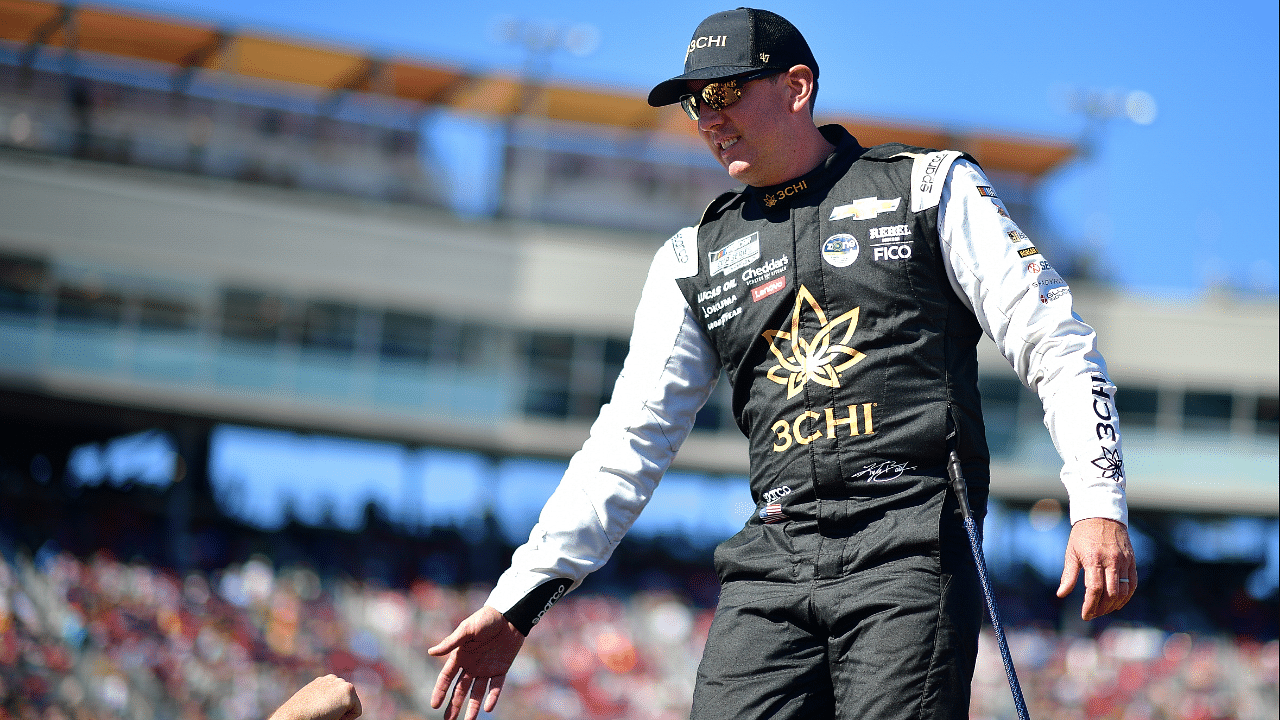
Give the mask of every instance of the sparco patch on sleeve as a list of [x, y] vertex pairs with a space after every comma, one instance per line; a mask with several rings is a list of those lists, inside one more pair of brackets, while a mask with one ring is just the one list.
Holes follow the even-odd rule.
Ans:
[[914, 158], [912, 170], [912, 212], [917, 212], [934, 207], [939, 204], [944, 183], [951, 166], [962, 154], [957, 151], [938, 151]]

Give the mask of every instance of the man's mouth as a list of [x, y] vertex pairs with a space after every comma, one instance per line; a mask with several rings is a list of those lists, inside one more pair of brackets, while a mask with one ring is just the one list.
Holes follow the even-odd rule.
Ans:
[[721, 150], [726, 150], [737, 142], [739, 138], [735, 137], [718, 142], [718, 145]]

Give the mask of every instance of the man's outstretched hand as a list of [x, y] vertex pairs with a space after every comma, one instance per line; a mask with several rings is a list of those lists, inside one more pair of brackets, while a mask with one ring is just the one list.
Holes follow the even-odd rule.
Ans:
[[431, 706], [438, 709], [449, 695], [449, 702], [444, 715], [445, 720], [454, 720], [461, 715], [463, 703], [467, 704], [465, 720], [474, 720], [480, 712], [482, 701], [484, 712], [491, 712], [496, 705], [509, 669], [524, 641], [524, 636], [496, 610], [488, 606], [484, 606], [465, 620], [447, 637], [427, 652], [436, 657], [447, 656], [432, 694]]
[[1065, 598], [1073, 591], [1080, 571], [1084, 569], [1085, 591], [1081, 616], [1086, 621], [1118, 610], [1126, 604], [1136, 591], [1138, 581], [1137, 568], [1131, 543], [1125, 525], [1113, 520], [1102, 518], [1087, 518], [1076, 522], [1072, 527], [1066, 550], [1061, 584], [1056, 594], [1060, 598]]

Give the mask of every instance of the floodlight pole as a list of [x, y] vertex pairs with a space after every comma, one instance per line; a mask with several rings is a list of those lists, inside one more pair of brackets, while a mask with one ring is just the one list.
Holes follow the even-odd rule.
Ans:
[[[505, 18], [498, 23], [496, 33], [500, 42], [521, 47], [525, 54], [518, 90], [517, 106], [504, 122], [504, 172], [502, 198], [499, 203], [500, 208], [507, 204], [508, 199], [513, 200], [511, 182], [515, 127], [520, 118], [536, 120], [547, 108], [534, 106], [550, 72], [551, 56], [561, 49], [579, 57], [584, 57], [594, 52], [599, 42], [599, 34], [594, 26], [583, 24], [566, 25], [513, 18]], [[539, 166], [531, 176], [535, 178], [534, 185], [528, 191], [528, 202], [513, 210], [514, 216], [534, 219], [537, 200], [545, 194], [549, 161], [547, 148], [543, 147], [537, 151]]]

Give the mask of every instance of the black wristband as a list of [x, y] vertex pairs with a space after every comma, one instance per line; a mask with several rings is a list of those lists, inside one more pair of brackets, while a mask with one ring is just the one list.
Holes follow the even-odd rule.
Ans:
[[522, 634], [527, 637], [532, 628], [555, 603], [560, 600], [572, 585], [572, 580], [561, 578], [547, 581], [539, 585], [502, 615]]

